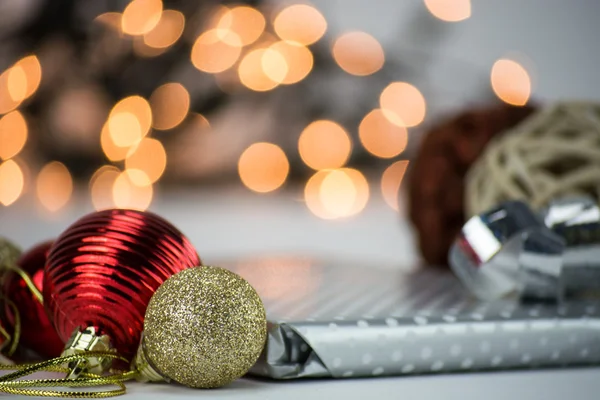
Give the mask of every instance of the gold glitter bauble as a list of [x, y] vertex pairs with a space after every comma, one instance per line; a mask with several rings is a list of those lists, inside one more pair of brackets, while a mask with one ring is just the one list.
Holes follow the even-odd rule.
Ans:
[[21, 254], [21, 250], [14, 244], [8, 240], [0, 236], [0, 271], [5, 268], [16, 265], [17, 261]]
[[160, 374], [184, 385], [197, 388], [211, 388], [223, 386], [242, 376], [253, 366], [263, 349], [267, 333], [266, 313], [262, 302], [253, 287], [239, 276], [227, 270], [216, 267], [204, 266], [184, 270], [171, 277], [160, 286], [150, 301], [145, 316], [143, 346], [145, 355]]

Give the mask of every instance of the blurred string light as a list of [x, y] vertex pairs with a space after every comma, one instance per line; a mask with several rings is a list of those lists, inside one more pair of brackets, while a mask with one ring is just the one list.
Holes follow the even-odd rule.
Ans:
[[137, 56], [145, 58], [149, 58], [158, 56], [166, 52], [169, 48], [157, 48], [149, 46], [144, 42], [143, 36], [137, 36], [133, 38], [132, 47], [133, 51]]
[[322, 170], [315, 173], [307, 182], [304, 190], [305, 202], [310, 211], [317, 216], [324, 219], [335, 219], [349, 217], [357, 214], [361, 212], [367, 204], [369, 196], [369, 186], [367, 181], [363, 174], [354, 169], [348, 168], [343, 168], [339, 169]]
[[375, 156], [382, 158], [391, 158], [396, 156], [402, 152], [406, 147], [408, 140], [408, 136], [406, 128], [392, 123], [381, 109], [375, 109], [368, 113], [362, 120], [359, 125], [358, 132], [361, 143], [367, 151]]
[[132, 146], [138, 142], [149, 132], [152, 122], [152, 114], [150, 105], [145, 99], [139, 96], [129, 96], [119, 101], [110, 112], [107, 121], [110, 136], [115, 145], [122, 147]]
[[217, 73], [222, 72], [230, 68], [236, 63], [240, 56], [242, 48], [242, 42], [239, 36], [230, 30], [220, 29], [211, 29], [201, 34], [196, 40], [192, 48], [191, 55], [191, 59], [192, 63], [198, 70], [209, 73]]
[[228, 31], [235, 33], [239, 39], [242, 46], [247, 46], [257, 41], [264, 31], [266, 24], [265, 18], [259, 11], [252, 7], [246, 6], [238, 6], [230, 9], [224, 8], [220, 14], [216, 26], [217, 32], [224, 36], [222, 39], [226, 41], [225, 37]]
[[56, 212], [62, 208], [67, 204], [71, 197], [73, 189], [73, 183], [71, 175], [66, 166], [59, 162], [53, 161], [44, 166], [40, 171], [37, 178], [36, 187], [36, 192], [39, 200], [43, 207], [52, 212]]
[[327, 23], [323, 15], [315, 8], [309, 5], [303, 4], [294, 4], [285, 8], [278, 13], [273, 21], [273, 25], [275, 32], [281, 39], [298, 43], [306, 46], [314, 43], [320, 39], [325, 33], [327, 28]]
[[[260, 92], [271, 90], [278, 86], [278, 82], [270, 77], [265, 70], [265, 66], [269, 61], [277, 60], [278, 65], [272, 65], [269, 71], [271, 75], [284, 76], [287, 72], [287, 65], [281, 55], [270, 49], [259, 48], [251, 51], [244, 56], [238, 67], [238, 77], [243, 85], [252, 90]], [[267, 62], [262, 61], [267, 58]]]
[[426, 113], [426, 104], [425, 99], [419, 90], [414, 86], [405, 82], [393, 82], [386, 87], [382, 92], [380, 96], [380, 103], [381, 109], [389, 121], [399, 126], [412, 127], [419, 125], [424, 120]]
[[162, 85], [155, 89], [149, 99], [153, 118], [152, 127], [159, 130], [166, 130], [171, 129], [179, 125], [184, 119], [189, 111], [190, 103], [190, 95], [182, 84], [175, 82], [170, 82]]
[[20, 196], [24, 187], [24, 175], [22, 169], [15, 161], [11, 159], [0, 164], [0, 205], [8, 206], [15, 202]]
[[124, 33], [135, 36], [138, 35], [143, 35], [153, 30], [158, 24], [161, 18], [163, 8], [163, 4], [161, 0], [132, 0], [127, 6], [123, 12], [121, 20], [121, 28]]
[[0, 159], [7, 160], [17, 155], [22, 150], [26, 143], [28, 135], [28, 129], [26, 121], [22, 114], [18, 111], [13, 111], [0, 118]]
[[347, 73], [358, 76], [365, 76], [370, 75], [380, 70], [384, 66], [385, 57], [383, 49], [379, 42], [372, 36], [364, 32], [355, 31], [346, 33], [337, 38], [334, 43], [332, 48], [332, 52], [335, 62]]
[[90, 181], [90, 192], [93, 205], [96, 210], [101, 210], [114, 207], [113, 194], [113, 187], [116, 180], [119, 176], [121, 172], [117, 167], [110, 165], [104, 165], [97, 170], [93, 175]]
[[123, 32], [121, 31], [122, 21], [122, 14], [118, 12], [107, 12], [102, 14], [101, 14], [94, 18], [94, 21], [98, 22], [118, 32]]
[[[148, 177], [143, 178], [144, 171], [137, 170], [134, 172], [124, 171], [119, 174], [114, 181], [112, 188], [112, 194], [115, 207], [125, 209], [146, 210], [151, 204], [153, 197], [153, 189], [152, 185], [146, 183], [151, 179]], [[144, 184], [138, 184], [138, 182], [144, 182]]]
[[306, 47], [295, 42], [283, 41], [279, 41], [270, 45], [269, 49], [281, 55], [285, 61], [287, 69], [285, 75], [278, 83], [286, 85], [294, 84], [304, 79], [310, 72], [312, 70], [314, 61], [312, 52]]
[[424, 0], [425, 5], [431, 14], [444, 21], [451, 22], [456, 22], [468, 19], [471, 15], [471, 0]]
[[15, 109], [26, 99], [34, 94], [37, 90], [40, 84], [42, 76], [42, 69], [38, 59], [35, 55], [30, 55], [23, 58], [10, 67], [0, 75], [0, 114], [5, 114]]
[[164, 10], [161, 14], [160, 18], [156, 26], [151, 30], [143, 35], [143, 42], [149, 47], [157, 49], [165, 49], [173, 45], [181, 36], [185, 27], [185, 17], [181, 12], [174, 10]]
[[306, 165], [315, 170], [338, 168], [342, 167], [347, 161], [350, 155], [352, 149], [352, 145], [350, 137], [346, 131], [338, 124], [332, 121], [326, 120], [319, 120], [311, 123], [303, 130], [299, 138], [298, 145], [299, 155]]
[[144, 138], [134, 147], [128, 153], [125, 160], [125, 165], [126, 171], [129, 171], [129, 180], [138, 186], [146, 186], [159, 180], [163, 173], [166, 167], [167, 161], [166, 151], [159, 140], [148, 138]]
[[395, 162], [386, 168], [382, 175], [381, 182], [381, 190], [384, 201], [395, 211], [399, 211], [398, 197], [400, 188], [408, 166], [410, 161], [406, 160], [401, 160]]
[[238, 162], [238, 172], [241, 180], [244, 185], [255, 192], [264, 193], [273, 191], [281, 187], [286, 180], [289, 172], [289, 162], [283, 150], [278, 146], [271, 143], [261, 142], [250, 145], [241, 155]]
[[112, 138], [108, 127], [108, 123], [103, 125], [100, 136], [101, 147], [107, 159], [114, 162], [121, 161], [125, 159], [129, 151], [130, 147], [128, 146], [124, 146], [122, 147], [115, 144]]
[[511, 105], [520, 106], [527, 104], [531, 94], [531, 79], [526, 69], [516, 61], [508, 59], [501, 59], [495, 62], [491, 70], [491, 85], [496, 95], [503, 101]]

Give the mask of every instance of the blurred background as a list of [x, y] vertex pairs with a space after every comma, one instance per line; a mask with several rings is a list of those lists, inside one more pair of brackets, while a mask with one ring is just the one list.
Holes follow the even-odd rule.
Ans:
[[109, 207], [151, 209], [170, 219], [212, 256], [265, 251], [319, 252], [392, 264], [413, 265], [418, 258], [403, 211], [403, 179], [427, 130], [457, 112], [480, 105], [506, 103], [519, 108], [530, 103], [576, 98], [591, 100], [600, 98], [597, 70], [600, 60], [597, 44], [600, 3], [593, 0], [566, 2], [559, 0], [340, 0], [290, 1], [74, 0], [24, 0], [0, 2], [0, 232], [26, 247], [54, 235], [85, 212]]

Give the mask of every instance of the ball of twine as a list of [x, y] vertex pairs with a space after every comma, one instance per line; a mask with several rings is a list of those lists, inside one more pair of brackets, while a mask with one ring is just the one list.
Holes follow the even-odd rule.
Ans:
[[467, 174], [465, 197], [465, 212], [467, 216], [476, 215], [506, 200], [525, 200], [535, 209], [543, 208], [553, 199], [560, 197], [588, 195], [600, 200], [600, 104], [585, 102], [562, 102], [540, 110], [512, 129], [491, 141], [482, 155], [472, 166]]

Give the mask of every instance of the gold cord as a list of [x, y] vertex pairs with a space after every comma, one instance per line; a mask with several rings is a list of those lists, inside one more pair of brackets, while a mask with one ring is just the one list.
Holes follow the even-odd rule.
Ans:
[[[71, 371], [63, 365], [73, 361], [97, 357], [103, 357], [128, 361], [123, 357], [111, 352], [86, 352], [68, 356], [60, 357], [39, 363], [19, 365], [1, 365], [0, 369], [15, 370], [17, 371], [0, 377], [0, 392], [28, 396], [87, 398], [103, 398], [116, 396], [124, 394], [126, 390], [123, 382], [137, 377], [137, 371], [120, 372], [104, 376], [88, 373], [82, 373], [81, 377], [74, 379], [43, 379], [21, 380], [16, 379], [41, 371], [60, 372], [66, 373]], [[119, 389], [100, 391], [63, 391], [27, 389], [33, 387], [81, 387], [104, 386], [116, 385]]]

